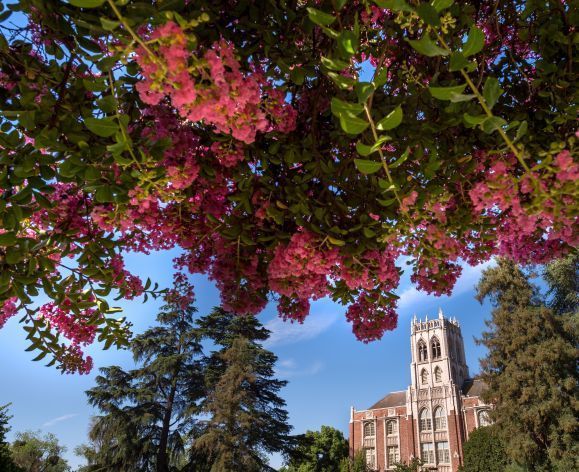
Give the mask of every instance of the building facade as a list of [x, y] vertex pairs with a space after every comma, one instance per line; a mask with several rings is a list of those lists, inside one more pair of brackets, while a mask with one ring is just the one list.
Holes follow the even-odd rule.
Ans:
[[366, 457], [367, 464], [377, 471], [391, 471], [396, 463], [407, 463], [415, 457], [419, 457], [425, 462], [424, 469], [442, 472], [456, 472], [463, 461], [462, 447], [472, 429], [489, 424], [488, 411], [490, 406], [483, 403], [480, 396], [485, 387], [482, 380], [470, 379], [465, 357], [464, 344], [459, 323], [456, 319], [446, 319], [440, 309], [438, 318], [422, 321], [414, 318], [411, 323], [410, 343], [412, 355], [411, 366], [411, 384], [406, 390], [390, 393], [366, 410], [351, 409], [349, 439], [351, 457], [362, 449]]

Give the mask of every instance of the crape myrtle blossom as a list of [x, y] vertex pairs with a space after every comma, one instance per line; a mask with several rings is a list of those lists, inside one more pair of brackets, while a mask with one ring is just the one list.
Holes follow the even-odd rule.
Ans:
[[[374, 342], [396, 326], [396, 291], [404, 268], [418, 289], [436, 295], [451, 294], [464, 261], [475, 266], [501, 254], [521, 263], [544, 263], [577, 247], [577, 123], [572, 108], [577, 87], [569, 2], [540, 2], [440, 2], [424, 9], [425, 2], [363, 2], [323, 2], [311, 0], [290, 7], [282, 2], [195, 2], [195, 9], [177, 4], [153, 4], [144, 9], [108, 1], [90, 8], [60, 1], [46, 7], [19, 1], [10, 7], [28, 17], [29, 24], [0, 30], [0, 278], [0, 327], [19, 310], [28, 337], [65, 372], [87, 372], [93, 364], [83, 351], [97, 339], [107, 346], [126, 347], [130, 333], [126, 320], [116, 318], [108, 301], [164, 295], [150, 281], [128, 272], [124, 258], [127, 252], [181, 251], [174, 263], [179, 290], [165, 293], [186, 305], [193, 300], [188, 274], [204, 274], [218, 287], [223, 308], [243, 316], [256, 315], [273, 299], [283, 320], [304, 322], [312, 301], [327, 297], [348, 307], [346, 316], [357, 339]], [[50, 299], [38, 309], [37, 297]]]

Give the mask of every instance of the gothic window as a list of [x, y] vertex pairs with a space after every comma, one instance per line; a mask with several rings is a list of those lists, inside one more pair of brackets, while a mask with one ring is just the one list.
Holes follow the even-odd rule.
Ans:
[[400, 462], [399, 450], [398, 446], [388, 446], [387, 448], [388, 466], [391, 467]]
[[420, 376], [421, 378], [421, 383], [423, 384], [427, 384], [428, 382], [428, 373], [426, 369], [422, 369]]
[[391, 420], [386, 422], [386, 429], [387, 435], [395, 435], [397, 432], [397, 423], [395, 420]]
[[449, 443], [447, 442], [437, 442], [436, 445], [436, 454], [439, 462], [444, 463], [450, 463], [450, 458]]
[[426, 344], [424, 341], [420, 340], [418, 343], [418, 355], [419, 361], [426, 361], [428, 358], [428, 352]]
[[492, 423], [489, 416], [488, 411], [489, 410], [479, 410], [477, 414], [478, 418], [478, 426], [481, 427], [490, 425]]
[[442, 382], [442, 370], [441, 368], [437, 366], [434, 371], [435, 379], [436, 382]]
[[436, 359], [441, 357], [441, 347], [440, 342], [437, 337], [433, 337], [431, 340], [431, 344], [432, 358]]
[[423, 408], [419, 414], [419, 430], [422, 431], [430, 431], [432, 428], [432, 422], [429, 411], [427, 408]]
[[437, 407], [434, 411], [434, 420], [435, 430], [442, 430], [446, 429], [447, 424], [446, 415], [444, 408], [440, 407]]
[[426, 463], [434, 464], [435, 462], [434, 451], [434, 445], [431, 443], [422, 443], [421, 446], [421, 460], [425, 462]]
[[374, 421], [370, 421], [365, 423], [364, 424], [364, 431], [363, 429], [364, 437], [364, 447], [367, 448], [374, 448], [375, 446], [375, 425]]

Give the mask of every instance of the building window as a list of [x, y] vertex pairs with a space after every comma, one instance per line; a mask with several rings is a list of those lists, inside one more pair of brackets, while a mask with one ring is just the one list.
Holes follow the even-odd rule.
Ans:
[[434, 371], [435, 379], [436, 382], [442, 382], [442, 370], [441, 368], [437, 366]]
[[428, 373], [426, 369], [422, 369], [421, 374], [421, 383], [423, 384], [427, 384], [428, 382]]
[[435, 430], [445, 430], [447, 426], [446, 414], [444, 408], [440, 407], [437, 407], [434, 412], [434, 420]]
[[398, 430], [397, 426], [397, 422], [393, 420], [389, 420], [391, 421], [387, 421], [386, 426], [386, 431], [388, 436], [397, 434], [397, 430]]
[[371, 469], [374, 469], [376, 466], [375, 453], [374, 449], [366, 449], [366, 466]]
[[424, 408], [425, 409], [422, 409], [419, 415], [419, 427], [420, 431], [430, 431], [432, 428], [432, 421], [428, 409]]
[[363, 432], [364, 437], [363, 444], [364, 448], [375, 448], [375, 425], [374, 421], [371, 421], [364, 423], [364, 428]]
[[433, 337], [431, 341], [431, 346], [432, 356], [433, 360], [441, 357], [441, 346], [439, 341], [437, 337]]
[[477, 414], [478, 418], [478, 426], [481, 427], [490, 425], [492, 422], [490, 419], [489, 415], [488, 410], [479, 410]]
[[399, 450], [398, 446], [388, 446], [387, 449], [388, 467], [391, 467], [400, 462]]
[[426, 361], [428, 358], [428, 350], [425, 342], [421, 340], [418, 343], [418, 355], [419, 361]]
[[428, 464], [435, 464], [434, 445], [431, 443], [422, 443], [421, 446], [421, 460]]
[[438, 461], [438, 462], [443, 463], [450, 463], [450, 458], [449, 443], [447, 442], [437, 442], [436, 445], [436, 453]]

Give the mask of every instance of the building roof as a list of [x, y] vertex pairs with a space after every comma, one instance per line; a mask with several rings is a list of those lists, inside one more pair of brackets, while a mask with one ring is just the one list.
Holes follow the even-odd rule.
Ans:
[[406, 405], [406, 391], [401, 391], [397, 392], [392, 392], [388, 394], [383, 398], [368, 409], [374, 409], [385, 408]]
[[485, 382], [481, 379], [468, 379], [463, 382], [462, 391], [463, 395], [473, 397], [478, 397], [488, 388]]

